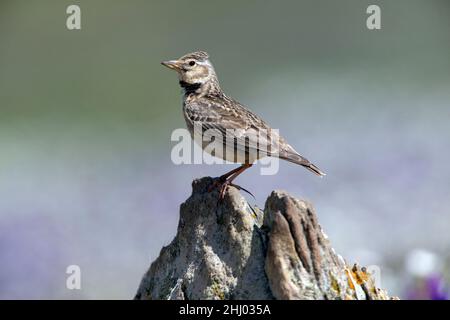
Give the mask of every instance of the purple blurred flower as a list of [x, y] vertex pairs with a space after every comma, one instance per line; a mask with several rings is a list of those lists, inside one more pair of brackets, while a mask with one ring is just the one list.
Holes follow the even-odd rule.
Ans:
[[437, 274], [424, 277], [416, 278], [414, 283], [410, 287], [407, 292], [407, 299], [412, 300], [449, 300], [450, 297], [448, 285], [442, 276]]

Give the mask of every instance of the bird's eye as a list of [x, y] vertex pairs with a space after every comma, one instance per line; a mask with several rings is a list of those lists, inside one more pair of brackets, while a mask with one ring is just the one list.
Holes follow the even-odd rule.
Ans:
[[192, 60], [192, 61], [189, 62], [190, 67], [191, 66], [193, 66], [197, 63], [196, 62]]

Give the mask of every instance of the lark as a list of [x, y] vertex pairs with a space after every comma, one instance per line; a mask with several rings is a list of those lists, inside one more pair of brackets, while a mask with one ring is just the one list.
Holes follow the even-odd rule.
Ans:
[[[176, 60], [162, 61], [163, 65], [176, 71], [179, 79], [179, 83], [183, 90], [183, 112], [187, 127], [192, 137], [198, 132], [201, 136], [212, 130], [221, 134], [224, 139], [217, 139], [203, 138], [200, 142], [195, 140], [206, 151], [215, 156], [225, 160], [242, 164], [237, 168], [226, 173], [215, 180], [215, 185], [220, 188], [219, 199], [223, 197], [228, 186], [233, 186], [248, 191], [232, 182], [242, 173], [253, 165], [255, 161], [264, 157], [276, 157], [302, 166], [319, 176], [325, 175], [320, 169], [300, 154], [280, 136], [277, 130], [273, 130], [265, 121], [242, 104], [226, 95], [221, 88], [214, 68], [207, 53], [200, 51], [187, 54]], [[210, 141], [216, 144], [215, 148], [208, 147]]]

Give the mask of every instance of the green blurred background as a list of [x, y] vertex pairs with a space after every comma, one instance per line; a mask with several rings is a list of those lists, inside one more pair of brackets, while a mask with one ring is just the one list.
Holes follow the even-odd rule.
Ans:
[[[204, 50], [210, 53], [224, 91], [254, 110], [280, 131], [296, 148], [329, 174], [320, 180], [299, 167], [283, 162], [277, 176], [259, 176], [259, 170], [249, 171], [238, 183], [253, 191], [261, 208], [270, 191], [279, 187], [315, 203], [320, 220], [336, 250], [350, 262], [381, 266], [383, 287], [403, 298], [427, 295], [424, 285], [429, 277], [437, 278], [443, 287], [447, 276], [450, 244], [449, 188], [450, 138], [450, 2], [443, 0], [364, 1], [360, 0], [256, 1], [50, 1], [0, 0], [0, 292], [0, 298], [132, 298], [146, 268], [176, 233], [179, 204], [189, 195], [191, 179], [207, 175], [217, 176], [226, 171], [228, 166], [172, 165], [170, 158], [172, 130], [184, 127], [181, 109], [181, 92], [175, 75], [158, 64], [162, 60], [176, 58], [190, 51]], [[72, 3], [81, 6], [82, 30], [69, 32], [66, 27], [66, 7]], [[65, 268], [72, 263], [82, 267], [82, 290], [67, 290]], [[366, 28], [367, 5], [378, 4], [382, 11], [382, 30], [371, 31]]]

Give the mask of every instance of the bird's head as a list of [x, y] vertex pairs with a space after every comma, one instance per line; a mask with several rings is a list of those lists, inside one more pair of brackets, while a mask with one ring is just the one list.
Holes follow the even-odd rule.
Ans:
[[197, 52], [189, 53], [176, 60], [163, 61], [162, 64], [167, 67], [176, 71], [179, 77], [180, 85], [186, 89], [189, 88], [197, 88], [196, 91], [210, 91], [219, 89], [217, 77], [213, 67], [209, 59], [209, 55], [203, 51], [199, 51]]

